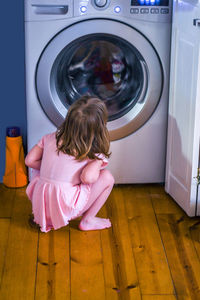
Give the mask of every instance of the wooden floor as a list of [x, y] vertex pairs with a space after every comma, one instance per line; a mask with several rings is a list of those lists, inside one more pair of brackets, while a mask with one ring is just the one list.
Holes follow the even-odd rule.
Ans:
[[31, 222], [31, 206], [25, 194], [25, 188], [19, 189], [9, 189], [0, 184], [0, 300], [55, 300], [86, 300], [136, 300], [140, 299], [147, 300], [200, 299], [200, 218], [189, 218], [164, 191], [163, 187], [159, 185], [125, 186], [116, 186], [105, 206], [98, 215], [105, 217], [109, 216], [112, 221], [112, 228], [99, 231], [83, 232], [78, 229], [78, 220], [71, 222], [69, 226], [56, 231], [52, 231], [46, 234], [40, 232], [36, 226]]

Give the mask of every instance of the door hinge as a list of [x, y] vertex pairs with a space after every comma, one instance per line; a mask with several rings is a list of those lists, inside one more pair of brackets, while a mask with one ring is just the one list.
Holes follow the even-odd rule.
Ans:
[[200, 183], [200, 168], [198, 168], [197, 171], [197, 175], [198, 176], [194, 177], [197, 181], [198, 186]]

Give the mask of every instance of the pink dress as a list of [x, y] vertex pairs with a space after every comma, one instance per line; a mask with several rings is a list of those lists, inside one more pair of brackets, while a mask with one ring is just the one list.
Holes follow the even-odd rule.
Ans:
[[[40, 171], [31, 181], [28, 186], [26, 192], [32, 203], [32, 209], [34, 216], [34, 221], [40, 225], [41, 231], [46, 232], [52, 229], [57, 229], [68, 224], [70, 220], [80, 216], [86, 205], [90, 195], [91, 185], [81, 183], [80, 179], [80, 175], [83, 169], [91, 160], [87, 159], [81, 162], [74, 159], [74, 157], [61, 152], [57, 153], [56, 146], [55, 132], [46, 135], [39, 141], [38, 146], [43, 148], [43, 153]], [[102, 168], [104, 168], [108, 163], [106, 158], [102, 155], [98, 156], [103, 160]]]

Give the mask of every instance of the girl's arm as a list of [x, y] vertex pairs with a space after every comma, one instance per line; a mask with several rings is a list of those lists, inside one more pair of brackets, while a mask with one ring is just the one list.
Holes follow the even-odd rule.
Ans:
[[90, 184], [94, 183], [98, 179], [100, 172], [101, 167], [103, 163], [103, 161], [101, 160], [94, 160], [86, 165], [82, 171], [80, 178], [83, 183], [86, 184]]
[[35, 169], [40, 170], [41, 162], [43, 153], [43, 149], [41, 148], [37, 145], [35, 145], [30, 151], [27, 155], [25, 159], [25, 164], [29, 167]]

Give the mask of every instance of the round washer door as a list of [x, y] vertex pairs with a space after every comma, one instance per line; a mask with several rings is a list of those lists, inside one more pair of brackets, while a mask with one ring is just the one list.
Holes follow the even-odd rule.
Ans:
[[45, 48], [39, 60], [36, 73], [36, 86], [38, 97], [44, 111], [53, 123], [58, 126], [62, 123], [66, 115], [70, 105], [84, 94], [89, 94], [94, 95], [105, 101], [109, 113], [108, 128], [110, 134], [111, 140], [116, 140], [124, 137], [132, 133], [144, 125], [153, 113], [159, 101], [162, 90], [162, 70], [160, 62], [156, 52], [150, 42], [139, 32], [126, 24], [117, 21], [105, 19], [92, 19], [73, 24], [66, 28], [53, 38]]

